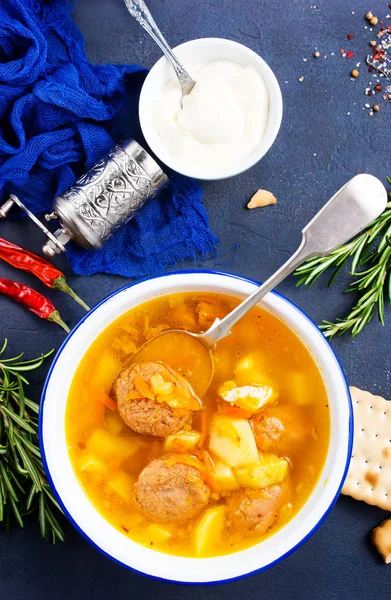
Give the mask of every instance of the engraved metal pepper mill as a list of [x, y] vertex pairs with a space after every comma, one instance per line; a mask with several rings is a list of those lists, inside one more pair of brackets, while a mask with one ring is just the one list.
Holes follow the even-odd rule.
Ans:
[[0, 208], [0, 217], [5, 218], [14, 205], [24, 210], [46, 235], [48, 239], [43, 248], [44, 253], [48, 258], [66, 251], [66, 245], [71, 239], [84, 248], [97, 250], [101, 248], [119, 227], [133, 218], [146, 202], [157, 194], [169, 180], [157, 163], [136, 141], [131, 139], [121, 142], [104, 158], [78, 179], [71, 188], [54, 199], [52, 213], [45, 215], [47, 221], [56, 220], [60, 221], [60, 228], [53, 233], [27, 209], [21, 201], [12, 193], [9, 198]]

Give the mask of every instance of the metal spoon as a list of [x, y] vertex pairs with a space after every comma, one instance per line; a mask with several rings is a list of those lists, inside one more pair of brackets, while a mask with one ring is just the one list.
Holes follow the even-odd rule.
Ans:
[[127, 8], [130, 13], [149, 34], [159, 46], [172, 66], [181, 86], [182, 92], [182, 98], [191, 92], [196, 82], [191, 77], [187, 71], [177, 58], [170, 47], [157, 26], [148, 8], [143, 0], [124, 0]]
[[183, 349], [183, 354], [188, 361], [190, 356], [194, 356], [194, 364], [188, 371], [187, 376], [197, 393], [202, 396], [208, 386], [204, 375], [201, 383], [198, 374], [208, 372], [209, 383], [213, 375], [213, 363], [210, 350], [216, 342], [230, 334], [230, 329], [254, 306], [269, 292], [306, 260], [314, 256], [325, 256], [353, 237], [365, 228], [383, 212], [387, 203], [387, 193], [383, 185], [375, 176], [361, 173], [353, 178], [331, 198], [302, 231], [302, 242], [297, 250], [282, 267], [278, 270], [252, 294], [221, 320], [217, 320], [205, 333], [195, 333], [179, 330], [166, 331], [146, 342], [136, 354], [133, 360], [159, 359], [158, 351], [164, 350], [160, 359], [168, 362], [172, 353], [177, 353], [178, 345]]

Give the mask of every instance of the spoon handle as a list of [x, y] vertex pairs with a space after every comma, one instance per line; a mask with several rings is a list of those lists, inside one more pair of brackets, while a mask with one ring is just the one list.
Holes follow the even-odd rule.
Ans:
[[306, 246], [305, 239], [303, 236], [301, 245], [293, 255], [268, 279], [252, 294], [241, 303], [225, 317], [221, 320], [216, 320], [214, 324], [203, 334], [198, 335], [207, 347], [211, 347], [219, 340], [225, 337], [230, 333], [230, 329], [254, 306], [257, 305], [260, 300], [306, 260], [315, 254], [308, 253]]
[[387, 193], [382, 183], [374, 175], [360, 174], [353, 178], [330, 199], [326, 204], [305, 227], [302, 232], [302, 242], [296, 252], [266, 281], [251, 295], [220, 321], [216, 321], [206, 332], [197, 336], [207, 347], [213, 346], [217, 341], [230, 333], [230, 329], [238, 321], [269, 292], [306, 260], [314, 256], [326, 256], [372, 223], [383, 211], [386, 207], [387, 201]]
[[127, 8], [130, 13], [149, 34], [159, 46], [171, 64], [174, 70], [182, 88], [185, 94], [190, 92], [184, 90], [189, 86], [194, 87], [194, 81], [172, 51], [170, 47], [155, 22], [148, 8], [143, 0], [124, 0]]

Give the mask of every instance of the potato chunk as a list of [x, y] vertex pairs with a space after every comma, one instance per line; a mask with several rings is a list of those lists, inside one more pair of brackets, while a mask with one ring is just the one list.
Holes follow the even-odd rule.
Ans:
[[240, 489], [240, 485], [232, 468], [222, 462], [216, 460], [215, 467], [215, 473], [216, 481], [219, 487], [222, 492], [227, 492], [234, 491]]
[[236, 419], [225, 416], [216, 415], [213, 420], [211, 425], [209, 447], [212, 452], [225, 463], [229, 466], [235, 468], [259, 463], [259, 458], [256, 444], [253, 432], [250, 425], [246, 419]]
[[201, 438], [201, 434], [199, 432], [191, 430], [192, 431], [181, 431], [175, 434], [170, 435], [166, 437], [164, 445], [164, 452], [183, 452], [191, 449], [195, 447], [199, 442]]
[[253, 385], [266, 386], [272, 388], [277, 396], [278, 390], [278, 386], [276, 381], [270, 376], [266, 358], [262, 353], [255, 351], [245, 355], [237, 362], [234, 370], [235, 376], [234, 378], [238, 386]]
[[80, 458], [78, 463], [78, 467], [80, 471], [86, 472], [103, 477], [107, 471], [107, 464], [100, 457], [88, 452], [84, 452]]
[[103, 429], [98, 428], [94, 430], [90, 438], [86, 444], [88, 451], [108, 459], [113, 458], [126, 458], [133, 455], [139, 448], [146, 444], [141, 440], [136, 438], [126, 437], [115, 435]]
[[260, 464], [256, 465], [251, 465], [245, 468], [240, 468], [236, 469], [236, 475], [239, 482], [243, 487], [258, 489], [262, 488], [282, 482], [288, 471], [288, 463], [284, 458], [269, 454], [260, 454]]
[[109, 487], [126, 501], [129, 502], [132, 500], [133, 494], [133, 481], [130, 475], [122, 471], [120, 471], [111, 479], [107, 482]]
[[312, 401], [311, 393], [308, 384], [308, 378], [304, 372], [297, 371], [293, 371], [286, 374], [285, 378], [285, 382], [286, 392], [294, 403], [298, 405], [303, 405], [310, 404]]
[[147, 537], [148, 535], [148, 540], [152, 545], [157, 544], [163, 544], [169, 541], [173, 534], [172, 528], [165, 524], [156, 523], [152, 523], [147, 527], [146, 531]]
[[106, 410], [104, 420], [107, 429], [112, 435], [117, 435], [126, 430], [126, 426], [124, 422], [117, 411]]
[[107, 392], [110, 390], [114, 380], [122, 368], [121, 363], [108, 351], [104, 351], [99, 358], [94, 369], [91, 379], [92, 382], [91, 387], [98, 389], [102, 389]]
[[196, 556], [203, 556], [208, 551], [210, 552], [214, 545], [220, 541], [225, 519], [225, 507], [221, 505], [219, 506], [207, 509], [201, 518], [193, 533], [193, 545]]

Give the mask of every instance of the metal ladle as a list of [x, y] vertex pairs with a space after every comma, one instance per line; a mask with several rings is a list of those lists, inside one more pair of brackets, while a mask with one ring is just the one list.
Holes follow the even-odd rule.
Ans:
[[174, 53], [154, 21], [148, 8], [143, 0], [124, 0], [126, 6], [129, 12], [148, 33], [159, 46], [163, 52], [173, 68], [181, 86], [182, 92], [182, 98], [191, 92], [196, 83], [191, 77]]
[[[145, 343], [136, 354], [132, 360], [160, 359], [169, 362], [170, 354], [178, 352], [178, 344], [188, 362], [190, 356], [194, 357], [194, 366], [187, 369], [189, 382], [200, 396], [204, 394], [213, 376], [213, 361], [210, 350], [218, 341], [230, 334], [230, 329], [254, 306], [269, 292], [306, 260], [315, 256], [325, 256], [366, 228], [384, 211], [387, 203], [387, 193], [383, 185], [376, 177], [366, 174], [360, 174], [351, 179], [345, 186], [341, 188], [304, 228], [302, 232], [302, 241], [296, 252], [268, 279], [252, 294], [221, 320], [217, 319], [205, 333], [196, 333], [180, 330], [171, 330], [161, 333]], [[200, 379], [200, 372], [209, 375]]]

